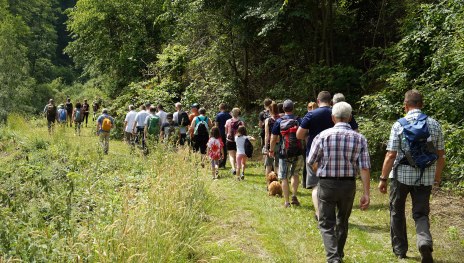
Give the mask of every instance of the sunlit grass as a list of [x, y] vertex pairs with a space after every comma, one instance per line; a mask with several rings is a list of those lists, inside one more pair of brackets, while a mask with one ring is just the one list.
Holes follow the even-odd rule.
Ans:
[[[161, 146], [152, 147], [148, 156], [120, 141], [111, 140], [109, 154], [103, 156], [93, 124], [83, 130], [81, 136], [74, 136], [74, 128], [56, 127], [53, 136], [49, 135], [43, 119], [27, 121], [18, 116], [12, 116], [8, 125], [0, 128], [0, 245], [0, 261], [81, 262], [325, 262], [325, 252], [314, 215], [310, 190], [300, 189], [299, 196], [302, 207], [283, 209], [283, 198], [268, 197], [265, 187], [263, 168], [258, 155], [247, 167], [245, 181], [236, 182], [228, 170], [220, 170], [220, 180], [211, 180], [208, 165], [201, 169], [199, 156], [185, 149], [176, 152]], [[345, 253], [345, 262], [398, 262], [391, 251], [389, 231], [388, 197], [377, 192], [374, 180], [371, 186], [371, 208], [367, 211], [361, 211], [358, 205], [361, 186], [359, 180]], [[431, 222], [435, 248], [434, 255], [438, 262], [458, 262], [464, 255], [462, 230], [448, 222], [444, 223], [432, 215]], [[407, 210], [409, 249], [407, 262], [417, 262], [419, 255], [415, 245], [415, 230], [408, 203]]]

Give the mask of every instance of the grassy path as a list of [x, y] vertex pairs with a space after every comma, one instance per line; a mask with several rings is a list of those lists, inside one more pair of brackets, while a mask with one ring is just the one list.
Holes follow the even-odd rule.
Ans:
[[[245, 181], [236, 182], [227, 170], [221, 170], [222, 179], [211, 182], [210, 188], [215, 197], [215, 204], [212, 211], [208, 234], [211, 238], [203, 245], [206, 252], [205, 261], [238, 262], [325, 262], [325, 253], [319, 231], [314, 216], [314, 209], [311, 202], [311, 190], [299, 189], [301, 207], [284, 209], [282, 198], [268, 196], [265, 187], [263, 169], [258, 160], [250, 163], [247, 169]], [[359, 179], [353, 212], [350, 218], [350, 226], [348, 238], [345, 250], [345, 262], [398, 262], [391, 251], [389, 231], [388, 197], [377, 192], [375, 181], [371, 183], [371, 205], [368, 211], [361, 211], [358, 204], [361, 185]], [[432, 218], [432, 233], [434, 237], [436, 262], [460, 262], [464, 255], [464, 244], [463, 237], [453, 231], [455, 227], [440, 223], [439, 214]], [[409, 258], [400, 262], [415, 262], [420, 261], [420, 256], [415, 246], [415, 238], [414, 223], [409, 212], [407, 216], [408, 224], [408, 233], [410, 246], [408, 254]], [[410, 212], [410, 201], [406, 210]], [[461, 234], [464, 229], [460, 229]]]
[[[166, 262], [152, 250], [170, 237], [169, 233], [185, 233], [186, 244], [189, 244], [190, 228], [198, 228], [197, 221], [201, 220], [200, 242], [193, 243], [184, 252], [192, 262], [325, 262], [325, 255], [311, 200], [311, 190], [299, 189], [299, 197], [302, 207], [283, 209], [283, 199], [267, 195], [261, 162], [257, 159], [250, 161], [247, 168], [245, 181], [238, 182], [233, 178], [228, 169], [220, 171], [221, 179], [212, 181], [209, 169], [194, 163], [199, 157], [189, 155], [168, 157], [162, 152], [154, 152], [145, 158], [140, 152], [131, 153], [130, 148], [121, 141], [111, 140], [109, 156], [96, 155], [99, 148], [98, 137], [93, 135], [94, 128], [93, 124], [83, 129], [82, 136], [74, 136], [70, 127], [57, 135], [65, 138], [51, 140], [41, 121], [32, 133], [27, 133], [33, 145], [35, 138], [46, 138], [52, 143], [68, 144], [86, 155], [73, 158], [87, 167], [85, 171], [92, 171], [88, 181], [94, 176], [92, 170], [100, 158], [115, 171], [104, 174], [96, 181], [78, 183], [76, 187], [88, 185], [95, 198], [85, 197], [107, 207], [105, 191], [111, 190], [111, 197], [124, 206], [121, 211], [128, 216], [111, 223], [104, 210], [88, 214], [102, 217], [104, 224], [117, 228], [123, 223], [131, 226], [115, 233], [111, 231], [105, 232], [111, 240], [117, 239], [119, 246], [132, 249], [127, 258], [137, 255], [132, 262]], [[345, 262], [398, 262], [391, 251], [389, 229], [388, 196], [377, 192], [375, 180], [371, 182], [371, 205], [368, 211], [361, 211], [358, 204], [361, 185], [358, 179], [358, 190], [350, 222], [349, 234], [345, 250]], [[464, 255], [463, 198], [439, 194], [432, 197], [431, 225], [434, 242], [436, 262], [461, 262]], [[163, 204], [173, 196], [169, 191], [174, 191], [181, 196], [191, 188], [184, 177], [179, 177], [183, 185], [170, 184], [165, 180], [166, 188], [158, 182], [164, 178], [171, 178], [181, 173], [192, 179], [204, 182], [208, 195], [205, 214], [189, 220], [187, 224], [184, 218], [195, 216], [180, 212], [178, 199], [172, 198], [170, 207]], [[410, 216], [410, 200], [407, 207], [409, 247], [408, 258], [399, 262], [419, 262], [420, 257], [415, 246], [414, 222]], [[178, 253], [187, 246], [176, 244], [179, 239], [173, 239], [167, 247], [171, 253]], [[95, 254], [89, 261], [99, 261], [114, 262], [114, 258]], [[103, 235], [95, 235], [98, 246], [88, 246], [88, 249], [105, 248], [105, 240], [97, 240]], [[156, 166], [167, 162], [166, 158], [184, 164], [172, 163], [168, 168]], [[158, 214], [161, 206], [175, 210], [166, 210], [166, 215]], [[154, 226], [152, 222], [163, 223], [162, 228]], [[140, 174], [152, 174], [151, 176], [140, 178]], [[148, 169], [144, 164], [155, 164]], [[91, 240], [82, 237], [82, 243]], [[93, 187], [97, 182], [101, 190]], [[190, 196], [184, 196], [182, 200], [189, 200]], [[153, 201], [157, 202], [154, 207], [149, 204]], [[171, 257], [167, 261], [178, 262]], [[8, 160], [15, 161], [13, 154]], [[117, 249], [108, 251], [113, 254]], [[95, 228], [105, 230], [109, 228]], [[89, 250], [89, 254], [96, 253]]]

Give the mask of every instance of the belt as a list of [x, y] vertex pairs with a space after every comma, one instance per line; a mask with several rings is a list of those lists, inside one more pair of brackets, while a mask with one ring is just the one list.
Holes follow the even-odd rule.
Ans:
[[355, 177], [319, 177], [320, 180], [338, 180], [342, 181], [343, 179], [343, 181], [347, 180], [354, 181], [355, 179]]

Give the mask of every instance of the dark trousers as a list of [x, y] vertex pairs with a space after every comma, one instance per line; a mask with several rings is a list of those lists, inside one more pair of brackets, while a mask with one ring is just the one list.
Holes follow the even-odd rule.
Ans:
[[356, 184], [355, 180], [341, 180], [321, 179], [318, 184], [319, 225], [320, 232], [322, 237], [326, 252], [327, 260], [329, 262], [340, 262], [344, 255], [344, 248], [348, 233], [348, 220], [351, 214], [356, 188]]
[[85, 120], [85, 122], [86, 128], [88, 123], [89, 112], [84, 112], [83, 115], [83, 123]]
[[225, 134], [221, 134], [223, 145], [223, 154], [224, 158], [220, 160], [219, 165], [220, 168], [225, 168], [227, 161], [227, 153], [226, 140], [226, 136]]
[[411, 186], [403, 184], [395, 180], [391, 180], [390, 187], [390, 217], [391, 225], [390, 230], [393, 252], [397, 255], [407, 254], [408, 246], [405, 212], [405, 204], [408, 193], [411, 195], [412, 203], [412, 213], [416, 228], [417, 242], [417, 247], [428, 246], [433, 249], [432, 237], [430, 232], [429, 215], [430, 209], [429, 202], [432, 186]]
[[135, 143], [138, 144], [142, 143], [141, 144], [142, 149], [145, 149], [146, 146], [145, 141], [144, 131], [144, 127], [136, 127], [136, 130], [137, 132], [135, 136]]
[[183, 144], [184, 146], [187, 138], [187, 134], [181, 134], [180, 137], [179, 144], [183, 146]]

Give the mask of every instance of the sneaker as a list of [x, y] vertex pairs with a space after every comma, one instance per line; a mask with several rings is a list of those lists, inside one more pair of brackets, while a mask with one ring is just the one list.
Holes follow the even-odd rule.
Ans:
[[236, 175], [236, 170], [232, 169], [231, 170], [232, 175]]
[[291, 204], [296, 206], [300, 206], [300, 202], [298, 200], [296, 196], [292, 196], [292, 199]]
[[242, 180], [244, 180], [244, 173], [242, 171], [240, 178]]
[[287, 208], [291, 206], [290, 203], [286, 202], [284, 204], [284, 208]]
[[219, 177], [219, 172], [217, 169], [215, 172], [215, 178], [218, 179]]
[[433, 263], [432, 250], [430, 246], [424, 245], [419, 248], [419, 249], [421, 256], [421, 263]]

